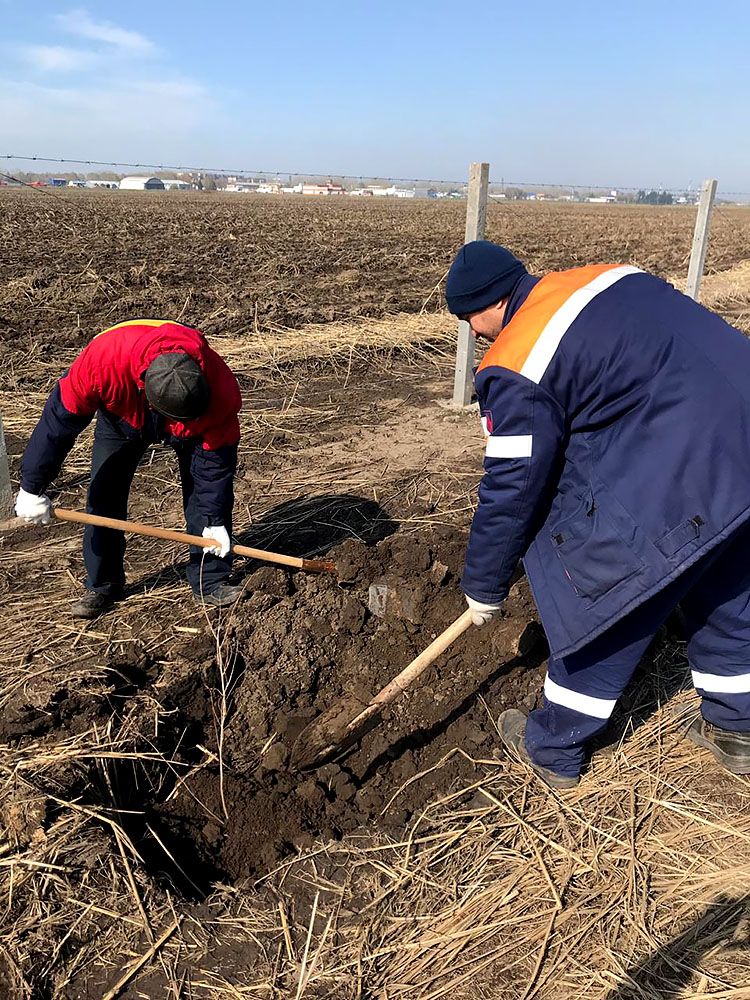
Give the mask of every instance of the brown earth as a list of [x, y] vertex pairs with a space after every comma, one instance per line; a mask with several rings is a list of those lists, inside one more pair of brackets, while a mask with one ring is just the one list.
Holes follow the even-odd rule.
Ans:
[[[237, 477], [237, 533], [244, 543], [300, 554], [330, 553], [337, 558], [342, 581], [238, 564], [249, 597], [229, 619], [209, 623], [184, 586], [184, 549], [136, 537], [129, 541], [126, 564], [130, 584], [126, 602], [93, 624], [70, 622], [67, 602], [80, 593], [80, 533], [68, 523], [0, 535], [0, 576], [9, 628], [0, 640], [3, 679], [0, 739], [13, 759], [0, 799], [7, 830], [17, 851], [43, 854], [56, 842], [60, 819], [86, 811], [85, 847], [67, 860], [70, 891], [81, 881], [99, 886], [106, 859], [119, 844], [112, 821], [133, 846], [137, 882], [158, 909], [170, 892], [185, 900], [200, 900], [216, 885], [258, 878], [319, 840], [339, 842], [350, 834], [396, 836], [432, 797], [475, 773], [473, 761], [498, 752], [491, 718], [508, 703], [537, 696], [539, 661], [516, 661], [501, 627], [464, 637], [424, 679], [424, 688], [388, 714], [381, 729], [368, 735], [359, 750], [315, 775], [291, 774], [287, 758], [296, 731], [347, 691], [373, 693], [464, 609], [457, 582], [481, 448], [476, 416], [450, 413], [438, 405], [447, 390], [433, 367], [415, 367], [408, 355], [383, 361], [378, 354], [348, 358], [348, 380], [315, 362], [286, 368], [277, 384], [240, 378], [252, 404]], [[180, 526], [179, 488], [168, 449], [156, 449], [139, 469], [131, 497], [131, 517]], [[44, 971], [58, 937], [31, 924], [19, 940], [46, 958], [28, 976], [39, 996], [99, 997], [117, 976], [109, 966], [75, 978], [75, 989], [63, 992]], [[410, 619], [376, 619], [367, 608], [370, 581], [400, 576], [411, 598]], [[84, 438], [69, 459], [55, 495], [59, 505], [81, 507], [90, 445]], [[14, 476], [33, 414], [10, 410], [9, 441]], [[390, 803], [403, 784], [460, 745], [468, 756], [454, 755], [437, 777], [416, 780]], [[221, 663], [231, 676], [221, 754], [216, 720], [221, 714]], [[527, 594], [520, 592], [510, 622], [515, 633], [533, 615]], [[67, 947], [85, 954], [100, 930], [72, 932]], [[15, 918], [35, 905], [34, 890], [14, 887]], [[30, 388], [48, 379], [46, 366], [17, 373]], [[53, 913], [59, 905], [39, 890]]]
[[[335, 838], [364, 827], [397, 831], [436, 794], [472, 776], [475, 756], [491, 757], [496, 750], [495, 715], [509, 705], [533, 706], [539, 696], [544, 645], [526, 583], [517, 584], [499, 622], [462, 636], [421, 678], [419, 685], [385, 711], [383, 723], [341, 759], [306, 774], [290, 766], [290, 752], [301, 729], [320, 712], [350, 694], [366, 701], [465, 609], [457, 585], [463, 551], [463, 536], [446, 529], [389, 537], [372, 547], [352, 540], [330, 551], [340, 568], [340, 576], [294, 574], [264, 566], [245, 577], [246, 598], [233, 615], [231, 630], [220, 650], [210, 632], [173, 647], [169, 660], [156, 663], [147, 655], [111, 656], [99, 666], [109, 684], [97, 690], [57, 689], [46, 704], [10, 704], [0, 720], [0, 741], [19, 745], [43, 737], [53, 743], [109, 719], [113, 740], [124, 739], [131, 754], [158, 751], [171, 761], [172, 777], [148, 761], [56, 770], [50, 786], [38, 783], [35, 790], [105, 809], [119, 820], [156, 876], [189, 896], [203, 895], [214, 878], [237, 880], [266, 872], [291, 852], [309, 848], [317, 838]], [[46, 822], [50, 810], [36, 799], [31, 813], [14, 814], [15, 837], [26, 841]], [[368, 595], [371, 581], [387, 581], [392, 593], [384, 618], [370, 613]], [[466, 749], [433, 780], [410, 781], [457, 746]], [[154, 705], [158, 706], [158, 739], [154, 735]], [[218, 724], [223, 728], [220, 773]], [[522, 634], [525, 656], [517, 653]], [[226, 692], [223, 718], [220, 693]]]
[[[462, 557], [462, 539], [446, 532], [392, 537], [369, 549], [354, 541], [332, 551], [335, 558], [346, 563], [348, 581], [300, 575], [291, 580], [281, 571], [262, 569], [248, 579], [249, 599], [237, 613], [235, 670], [243, 674], [234, 692], [224, 745], [229, 774], [224, 792], [234, 805], [221, 842], [213, 841], [208, 848], [232, 879], [266, 871], [292, 848], [307, 848], [320, 836], [337, 838], [360, 827], [379, 826], [398, 831], [437, 791], [437, 783], [422, 781], [398, 794], [401, 787], [456, 746], [464, 746], [470, 755], [491, 754], [496, 742], [493, 714], [509, 704], [534, 704], [540, 685], [540, 664], [543, 642], [525, 660], [517, 655], [516, 645], [535, 613], [527, 588], [521, 586], [507, 604], [504, 620], [480, 634], [477, 630], [462, 638], [420, 680], [419, 686], [387, 710], [383, 724], [342, 759], [305, 775], [290, 770], [290, 752], [302, 727], [321, 711], [350, 693], [365, 702], [464, 610], [456, 585]], [[204, 769], [200, 794], [189, 782], [169, 805], [170, 821], [205, 824], [205, 811], [196, 807], [196, 798], [219, 813], [216, 775]], [[368, 583], [385, 578], [409, 605], [407, 619], [400, 608], [382, 620], [368, 612]], [[438, 786], [444, 790], [473, 772], [467, 760], [457, 757], [454, 765], [442, 770]], [[194, 660], [173, 668], [195, 674]], [[489, 699], [491, 710], [482, 704], [480, 695]]]
[[[313, 323], [441, 308], [441, 283], [463, 235], [464, 202], [283, 198], [202, 194], [81, 191], [51, 192], [5, 189], [0, 190], [0, 339], [49, 355], [59, 343], [80, 347], [97, 332], [129, 316], [178, 318], [210, 335], [242, 334]], [[665, 276], [686, 271], [694, 220], [694, 208], [511, 203], [489, 205], [487, 238], [507, 243], [535, 272], [601, 261], [630, 262]], [[728, 269], [747, 256], [750, 216], [748, 209], [721, 206], [714, 215], [707, 266], [709, 272]]]

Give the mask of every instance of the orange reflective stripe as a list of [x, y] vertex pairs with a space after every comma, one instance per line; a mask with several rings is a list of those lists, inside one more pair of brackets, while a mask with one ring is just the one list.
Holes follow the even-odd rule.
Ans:
[[551, 319], [571, 295], [605, 272], [621, 266], [617, 264], [605, 265], [593, 265], [550, 274], [541, 279], [533, 288], [525, 301], [485, 354], [477, 370], [492, 366], [497, 366], [520, 372], [540, 336]]

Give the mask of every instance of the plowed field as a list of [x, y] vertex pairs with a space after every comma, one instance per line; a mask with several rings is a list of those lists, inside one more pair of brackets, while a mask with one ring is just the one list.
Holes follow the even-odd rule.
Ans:
[[[0, 189], [0, 338], [26, 343], [31, 341], [79, 343], [125, 316], [176, 316], [212, 335], [255, 332], [274, 325], [286, 327], [441, 308], [439, 286], [462, 238], [465, 204], [454, 202], [343, 199], [77, 191], [48, 193]], [[507, 244], [537, 272], [601, 261], [627, 261], [665, 276], [686, 272], [695, 211], [688, 207], [645, 208], [614, 206], [516, 203], [489, 207], [487, 237]], [[750, 210], [719, 208], [715, 214], [707, 271], [729, 269], [750, 253]]]

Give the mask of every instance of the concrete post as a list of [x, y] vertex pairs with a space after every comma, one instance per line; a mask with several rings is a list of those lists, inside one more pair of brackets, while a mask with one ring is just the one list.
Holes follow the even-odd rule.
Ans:
[[6, 444], [3, 426], [2, 414], [0, 411], [0, 520], [11, 518], [13, 515], [13, 493], [11, 485], [10, 475]]
[[717, 187], [717, 179], [708, 179], [703, 182], [696, 220], [690, 258], [686, 290], [687, 295], [698, 301], [700, 288], [708, 245], [710, 221]]
[[[489, 163], [472, 163], [470, 167], [465, 236], [465, 243], [484, 238], [486, 221], [489, 168]], [[458, 337], [452, 406], [459, 408], [467, 407], [471, 400], [472, 391], [474, 352], [474, 343], [468, 322], [460, 321], [458, 325]]]

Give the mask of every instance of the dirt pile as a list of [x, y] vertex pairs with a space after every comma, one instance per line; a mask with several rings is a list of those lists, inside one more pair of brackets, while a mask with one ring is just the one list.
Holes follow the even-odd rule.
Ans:
[[[18, 794], [34, 799], [33, 815], [16, 817], [19, 843], [42, 835], [59, 811], [59, 802], [76, 802], [120, 823], [151, 875], [194, 899], [202, 897], [216, 880], [232, 881], [264, 873], [317, 838], [336, 839], [356, 829], [382, 829], [399, 835], [410, 818], [458, 782], [469, 783], [500, 752], [493, 719], [507, 705], [533, 706], [540, 694], [544, 645], [526, 584], [518, 582], [507, 601], [503, 618], [482, 630], [471, 628], [423, 675], [418, 686], [385, 711], [383, 724], [340, 760], [310, 773], [295, 773], [289, 762], [295, 738], [310, 720], [348, 694], [366, 701], [465, 610], [458, 583], [466, 537], [450, 528], [409, 535], [395, 534], [372, 546], [351, 540], [331, 550], [339, 576], [293, 574], [264, 565], [246, 575], [247, 598], [211, 630], [192, 636], [166, 660], [154, 660], [134, 649], [108, 658], [79, 688], [58, 690], [43, 702], [27, 693], [7, 703], [0, 725], [0, 737], [30, 759], [48, 762]], [[105, 739], [100, 751], [70, 750], [92, 739]], [[459, 747], [440, 768], [421, 775]], [[516, 652], [523, 633], [524, 657]]]
[[[493, 718], [507, 705], [533, 706], [541, 689], [540, 666], [545, 651], [538, 627], [526, 630], [524, 658], [516, 654], [518, 639], [536, 614], [525, 583], [515, 586], [501, 621], [481, 630], [471, 629], [423, 675], [419, 686], [386, 711], [384, 723], [343, 759], [308, 774], [293, 773], [288, 762], [295, 737], [312, 718], [348, 693], [367, 700], [466, 608], [457, 586], [465, 540], [454, 531], [421, 535], [395, 535], [372, 548], [350, 541], [333, 550], [341, 578], [295, 575], [264, 566], [248, 578], [249, 597], [237, 611], [233, 644], [237, 655], [224, 661], [225, 686], [232, 687], [223, 742], [225, 823], [215, 767], [207, 767], [190, 777], [158, 812], [173, 832], [195, 844], [200, 855], [234, 878], [265, 871], [291, 850], [308, 847], [318, 835], [334, 838], [360, 827], [400, 828], [424, 803], [474, 771], [470, 758], [489, 758], [498, 750]], [[205, 648], [203, 664], [196, 664], [194, 643], [184, 660], [174, 662], [160, 684], [168, 700], [206, 727], [204, 684], [195, 683], [200, 673], [221, 689], [214, 649]], [[464, 750], [438, 771], [401, 788], [456, 747]], [[383, 616], [372, 612], [383, 592], [388, 587]], [[216, 734], [202, 733], [207, 744]]]

